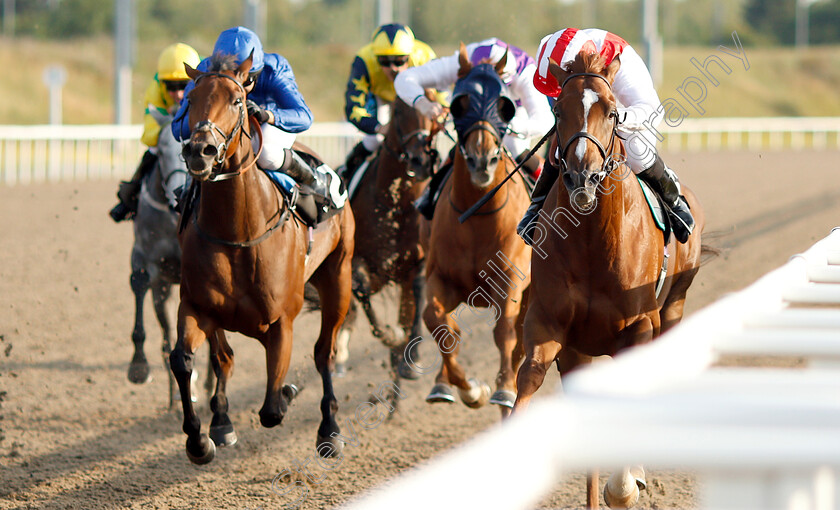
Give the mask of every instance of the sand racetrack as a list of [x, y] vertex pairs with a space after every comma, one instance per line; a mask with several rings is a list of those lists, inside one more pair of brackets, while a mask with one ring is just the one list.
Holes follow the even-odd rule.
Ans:
[[[390, 420], [368, 431], [356, 427], [359, 443], [347, 445], [340, 465], [328, 472], [312, 461], [321, 386], [311, 356], [319, 319], [317, 313], [303, 313], [296, 322], [293, 365], [288, 379], [306, 386], [279, 428], [262, 429], [257, 413], [265, 393], [264, 349], [254, 340], [230, 334], [237, 364], [228, 391], [239, 443], [219, 451], [211, 465], [193, 466], [185, 456], [180, 411], [167, 412], [167, 378], [160, 354], [160, 331], [147, 305], [147, 351], [154, 380], [143, 387], [130, 384], [125, 375], [132, 351], [133, 297], [128, 283], [132, 230], [129, 224], [114, 224], [106, 214], [114, 199], [116, 181], [0, 187], [0, 465], [0, 508], [7, 509], [266, 509], [283, 508], [295, 498], [276, 495], [270, 488], [277, 473], [308, 461], [312, 475], [303, 509], [332, 508], [498, 423], [500, 414], [494, 406], [472, 411], [461, 404], [429, 406], [424, 401], [434, 375], [403, 383], [405, 398]], [[725, 254], [702, 268], [687, 298], [689, 314], [729, 292], [745, 286], [828, 234], [840, 221], [840, 184], [836, 170], [837, 151], [815, 152], [734, 152], [665, 154], [665, 159], [697, 194], [707, 211], [708, 230], [723, 234], [710, 242], [723, 249]], [[339, 418], [343, 424], [374, 387], [389, 379], [386, 350], [361, 326], [351, 348], [351, 371], [335, 382], [340, 404]], [[653, 471], [639, 505], [648, 508], [683, 508], [696, 506], [691, 473]], [[470, 372], [492, 382], [499, 358], [487, 326], [477, 325], [462, 348], [461, 359]], [[543, 508], [584, 506], [582, 475], [557, 486], [543, 501]], [[549, 397], [558, 380], [553, 372], [537, 397]], [[198, 407], [205, 431], [211, 415], [203, 395]], [[206, 366], [206, 348], [201, 348], [198, 367]], [[476, 490], [497, 490], [498, 480]]]

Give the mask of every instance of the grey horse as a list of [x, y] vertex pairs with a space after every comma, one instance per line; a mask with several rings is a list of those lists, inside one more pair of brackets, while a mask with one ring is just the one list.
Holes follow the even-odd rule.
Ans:
[[168, 365], [173, 333], [167, 306], [173, 286], [180, 283], [181, 252], [177, 237], [179, 215], [174, 209], [176, 202], [176, 190], [185, 184], [187, 173], [185, 164], [180, 157], [182, 147], [174, 138], [169, 127], [171, 116], [152, 111], [161, 128], [158, 147], [158, 160], [153, 171], [143, 177], [137, 213], [134, 219], [134, 243], [131, 255], [131, 271], [130, 284], [135, 296], [135, 320], [132, 338], [135, 349], [128, 371], [129, 382], [143, 384], [151, 380], [149, 365], [144, 352], [144, 344], [146, 337], [144, 325], [144, 302], [147, 291], [151, 288], [154, 308], [163, 335], [162, 354], [169, 376], [169, 408], [173, 408], [177, 399], [173, 398], [177, 387]]

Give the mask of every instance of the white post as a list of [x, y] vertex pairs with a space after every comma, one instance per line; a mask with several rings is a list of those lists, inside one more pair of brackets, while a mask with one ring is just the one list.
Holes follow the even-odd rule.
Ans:
[[15, 26], [15, 0], [3, 0], [3, 36], [10, 37], [14, 36]]
[[62, 88], [66, 80], [66, 71], [63, 66], [55, 65], [46, 68], [43, 73], [43, 81], [49, 90], [49, 124], [56, 125], [62, 124]]
[[134, 0], [115, 0], [115, 123], [120, 124], [131, 124], [131, 73], [133, 45]]
[[388, 23], [392, 23], [394, 19], [393, 14], [393, 0], [378, 0], [378, 4], [377, 17], [378, 21], [377, 24], [380, 25]]
[[809, 15], [808, 11], [811, 1], [807, 0], [796, 0], [795, 15], [795, 46], [799, 49], [809, 46]]
[[642, 30], [645, 47], [645, 53], [646, 63], [650, 71], [655, 86], [659, 86], [662, 81], [662, 42], [659, 34], [658, 25], [658, 0], [643, 0], [642, 17]]

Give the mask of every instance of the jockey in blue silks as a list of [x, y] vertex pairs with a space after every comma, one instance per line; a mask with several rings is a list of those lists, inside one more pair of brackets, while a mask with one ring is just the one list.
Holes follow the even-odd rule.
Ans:
[[[222, 32], [215, 43], [213, 54], [235, 55], [237, 66], [252, 55], [252, 63], [248, 77], [242, 84], [246, 92], [248, 115], [260, 122], [263, 138], [257, 164], [262, 170], [283, 172], [303, 186], [320, 195], [328, 197], [336, 207], [342, 207], [346, 199], [346, 194], [340, 187], [340, 179], [331, 168], [323, 164], [314, 169], [291, 148], [297, 134], [309, 128], [313, 120], [312, 114], [297, 86], [291, 66], [285, 58], [275, 53], [264, 53], [259, 37], [249, 29], [242, 27], [233, 27]], [[183, 101], [171, 125], [175, 139], [182, 141], [188, 140], [191, 133], [189, 122], [189, 101]], [[200, 72], [208, 72], [212, 56], [201, 61], [197, 68]], [[186, 97], [194, 87], [194, 82], [190, 82], [185, 91]], [[254, 136], [255, 153], [259, 140]]]

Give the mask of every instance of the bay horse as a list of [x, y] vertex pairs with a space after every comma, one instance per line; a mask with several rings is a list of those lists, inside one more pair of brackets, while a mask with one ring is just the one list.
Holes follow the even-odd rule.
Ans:
[[[515, 107], [499, 74], [504, 68], [507, 54], [495, 66], [485, 63], [473, 66], [462, 43], [459, 58], [459, 78], [455, 86], [451, 109], [458, 137], [454, 153], [452, 174], [442, 189], [437, 207], [429, 228], [426, 267], [427, 302], [423, 318], [437, 344], [443, 360], [432, 391], [426, 399], [430, 402], [455, 402], [450, 385], [456, 386], [462, 401], [469, 407], [478, 408], [489, 402], [499, 405], [503, 416], [508, 414], [514, 403], [515, 370], [521, 357], [521, 349], [516, 349], [518, 343], [516, 322], [523, 304], [523, 294], [530, 282], [530, 249], [515, 233], [517, 222], [531, 201], [521, 175], [509, 180], [498, 193], [463, 224], [457, 218], [505, 177], [516, 165], [501, 143], [504, 132], [515, 113]], [[457, 360], [464, 309], [465, 302], [473, 314], [476, 307], [491, 308], [494, 340], [500, 354], [500, 366], [496, 379], [496, 391], [491, 396], [488, 384], [467, 376]]]
[[[541, 239], [533, 241], [535, 255], [532, 259], [532, 285], [524, 325], [525, 357], [517, 378], [517, 396], [514, 413], [524, 409], [543, 382], [549, 366], [556, 361], [561, 377], [596, 356], [614, 355], [624, 349], [650, 341], [681, 320], [686, 293], [699, 268], [704, 214], [698, 199], [687, 186], [681, 186], [696, 221], [696, 228], [686, 244], [679, 244], [672, 237], [666, 246], [664, 234], [658, 230], [638, 180], [623, 163], [626, 151], [617, 133], [616, 99], [611, 87], [621, 62], [617, 56], [608, 66], [599, 54], [580, 53], [566, 70], [552, 60], [549, 70], [563, 87], [553, 109], [557, 121], [551, 154], [562, 175], [549, 194], [537, 224]], [[589, 473], [587, 506], [598, 508], [597, 474]], [[609, 482], [604, 492], [608, 504], [634, 504], [615, 494]], [[644, 486], [644, 474], [636, 478], [640, 487]], [[668, 276], [659, 281], [664, 267]]]
[[153, 109], [151, 113], [161, 128], [157, 149], [157, 160], [152, 171], [145, 175], [142, 181], [138, 207], [133, 223], [134, 239], [130, 260], [131, 268], [130, 285], [135, 297], [135, 318], [132, 336], [134, 352], [126, 375], [131, 383], [144, 384], [151, 380], [150, 369], [144, 350], [146, 335], [144, 324], [144, 309], [146, 293], [151, 289], [154, 311], [162, 332], [162, 354], [169, 378], [169, 408], [173, 408], [175, 404], [175, 381], [168, 367], [172, 343], [173, 331], [167, 305], [171, 296], [172, 286], [180, 283], [181, 252], [177, 237], [178, 213], [173, 210], [174, 191], [185, 184], [187, 169], [180, 157], [181, 148], [169, 128], [172, 118]]
[[[425, 255], [420, 243], [420, 215], [412, 204], [422, 193], [439, 160], [434, 144], [435, 137], [441, 126], [398, 98], [391, 103], [392, 117], [388, 125], [384, 140], [376, 154], [369, 161], [366, 171], [357, 173], [351, 184], [358, 192], [350, 199], [356, 221], [356, 247], [353, 260], [353, 292], [368, 319], [373, 335], [391, 349], [391, 363], [397, 377], [416, 379], [420, 374], [405, 363], [403, 355], [408, 344], [407, 334], [414, 338], [421, 336], [424, 280], [422, 272]], [[399, 288], [399, 331], [381, 324], [371, 304], [371, 297], [392, 282]], [[347, 358], [347, 347], [357, 310], [353, 305], [339, 337], [336, 359], [336, 370], [340, 373]], [[411, 358], [417, 360], [417, 350], [412, 350]], [[435, 100], [430, 90], [426, 95]]]
[[[331, 456], [342, 448], [336, 416], [338, 406], [332, 385], [331, 367], [336, 335], [346, 314], [351, 297], [351, 265], [354, 243], [354, 219], [348, 206], [310, 231], [290, 210], [289, 203], [265, 173], [257, 169], [250, 133], [260, 125], [249, 120], [245, 108], [246, 93], [243, 85], [253, 60], [249, 57], [237, 67], [233, 56], [213, 55], [207, 73], [185, 66], [196, 87], [188, 94], [191, 136], [182, 149], [189, 171], [200, 190], [195, 212], [181, 216], [183, 229], [178, 238], [182, 249], [182, 275], [177, 344], [170, 357], [172, 370], [179, 385], [184, 414], [183, 429], [187, 435], [186, 454], [197, 465], [212, 461], [216, 445], [229, 445], [237, 440], [229, 418], [225, 387], [233, 366], [233, 352], [223, 337], [213, 334], [220, 330], [235, 331], [259, 340], [266, 350], [267, 383], [265, 401], [258, 415], [264, 428], [280, 424], [295, 393], [294, 387], [282, 385], [289, 368], [293, 337], [293, 321], [303, 306], [305, 281], [311, 281], [319, 293], [322, 318], [320, 332], [314, 347], [314, 361], [322, 380], [321, 419], [315, 447], [322, 456]], [[216, 393], [210, 402], [213, 415], [209, 437], [201, 432], [200, 421], [189, 398], [189, 380], [196, 348], [208, 338], [217, 379]]]

